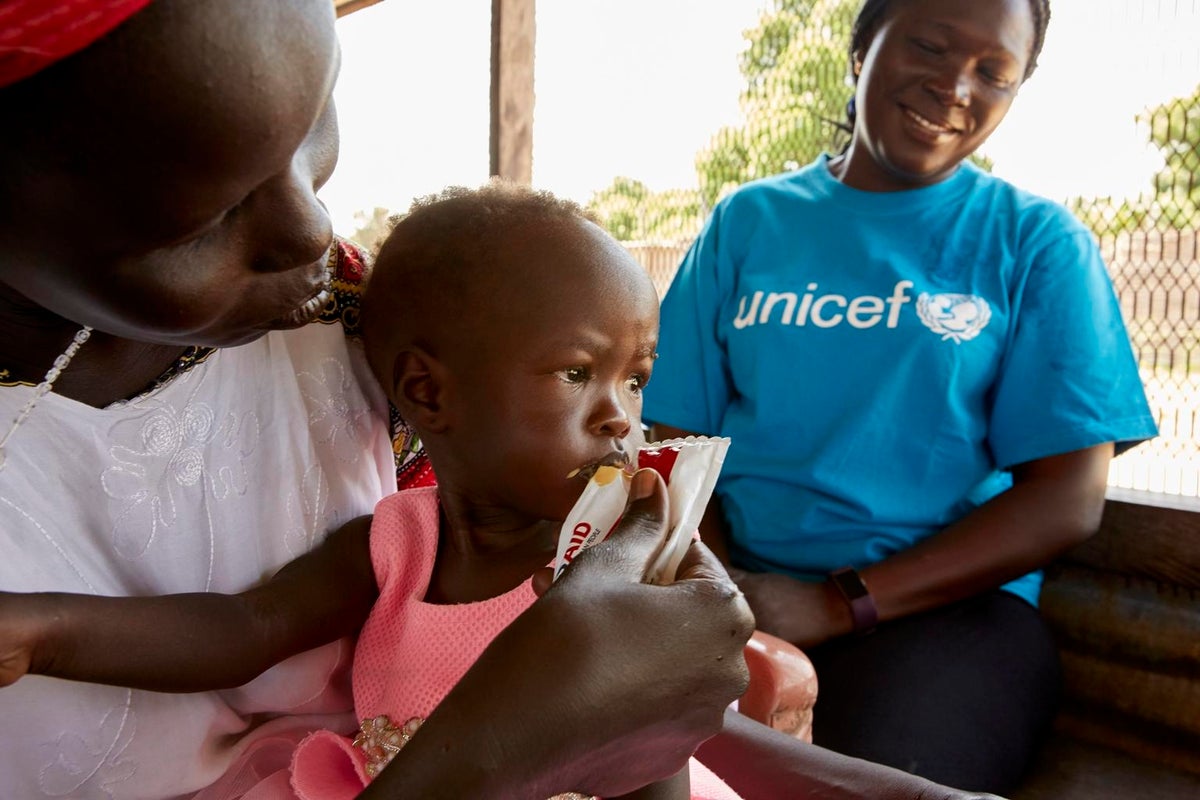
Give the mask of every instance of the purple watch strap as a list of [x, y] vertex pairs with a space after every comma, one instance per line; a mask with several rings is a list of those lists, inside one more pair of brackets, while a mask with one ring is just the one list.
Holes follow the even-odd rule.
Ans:
[[831, 573], [828, 579], [850, 607], [855, 632], [862, 633], [872, 630], [878, 622], [878, 611], [874, 600], [860, 575], [852, 567], [844, 567]]

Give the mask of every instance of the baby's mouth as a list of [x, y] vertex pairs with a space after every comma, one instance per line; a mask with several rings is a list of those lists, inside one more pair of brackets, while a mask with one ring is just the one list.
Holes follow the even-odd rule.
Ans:
[[624, 451], [615, 451], [596, 461], [575, 469], [565, 476], [569, 479], [581, 476], [584, 480], [590, 480], [601, 467], [609, 466], [628, 471], [631, 466], [630, 454]]

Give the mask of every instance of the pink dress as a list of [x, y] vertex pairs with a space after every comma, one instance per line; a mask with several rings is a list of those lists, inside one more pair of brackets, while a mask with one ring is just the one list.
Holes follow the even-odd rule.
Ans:
[[[326, 730], [312, 734], [299, 745], [292, 761], [291, 785], [300, 800], [348, 800], [356, 796], [463, 675], [493, 638], [536, 599], [527, 581], [501, 596], [470, 604], [440, 605], [424, 603], [438, 545], [439, 507], [435, 486], [399, 492], [382, 500], [376, 508], [371, 534], [371, 556], [381, 593], [358, 640], [353, 666], [353, 691], [357, 717], [365, 722], [355, 740]], [[738, 796], [693, 757], [690, 764], [693, 797], [708, 800], [736, 800]]]

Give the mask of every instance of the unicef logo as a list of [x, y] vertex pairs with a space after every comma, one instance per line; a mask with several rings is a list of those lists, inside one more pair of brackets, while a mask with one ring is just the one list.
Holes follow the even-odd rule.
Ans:
[[[902, 280], [895, 283], [890, 294], [849, 296], [838, 293], [820, 293], [817, 282], [808, 282], [804, 292], [759, 290], [741, 295], [730, 323], [735, 331], [769, 325], [800, 329], [805, 328], [830, 329], [845, 326], [860, 330], [879, 328], [894, 330], [900, 325], [902, 313], [915, 299], [908, 291], [914, 286], [912, 281]], [[915, 310], [922, 324], [942, 338], [959, 344], [974, 339], [989, 323], [992, 313], [990, 305], [984, 298], [970, 294], [922, 292], [915, 301]]]
[[943, 340], [951, 339], [957, 344], [973, 339], [984, 329], [990, 320], [991, 310], [986, 300], [975, 295], [949, 293], [939, 294], [931, 294], [922, 292], [917, 299], [916, 310], [922, 323], [933, 332], [941, 335]]

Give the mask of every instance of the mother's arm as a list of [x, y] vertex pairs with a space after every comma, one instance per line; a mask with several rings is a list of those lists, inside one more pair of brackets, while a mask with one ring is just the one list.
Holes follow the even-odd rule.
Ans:
[[724, 731], [701, 746], [696, 756], [724, 780], [745, 800], [776, 800], [782, 798], [837, 800], [1000, 800], [992, 795], [966, 792], [943, 786], [900, 770], [836, 753], [772, 730], [733, 711], [727, 711]]

